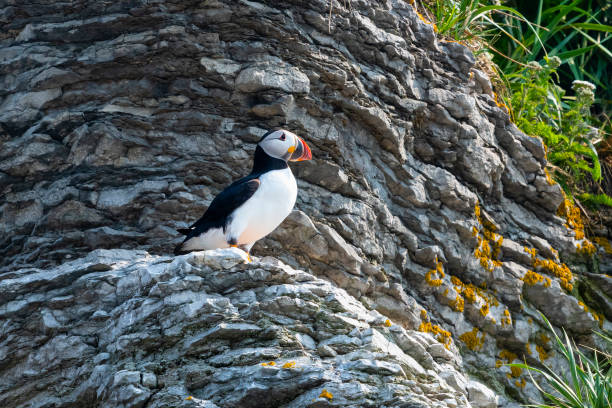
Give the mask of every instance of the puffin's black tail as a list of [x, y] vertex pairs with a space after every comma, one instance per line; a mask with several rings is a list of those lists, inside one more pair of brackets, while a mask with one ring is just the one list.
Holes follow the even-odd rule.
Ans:
[[186, 241], [190, 238], [191, 238], [190, 235], [193, 231], [193, 227], [188, 227], [190, 228], [180, 228], [175, 230], [181, 234], [186, 236], [184, 240], [174, 248], [174, 255], [176, 256], [186, 254], [192, 251], [187, 251], [183, 250], [183, 247]]

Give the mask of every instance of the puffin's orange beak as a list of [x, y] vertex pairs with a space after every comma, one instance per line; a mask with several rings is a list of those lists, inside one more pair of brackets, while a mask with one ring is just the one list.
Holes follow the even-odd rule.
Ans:
[[298, 137], [298, 145], [292, 153], [289, 159], [291, 161], [301, 161], [308, 160], [312, 159], [312, 155], [311, 151], [309, 147], [304, 140]]

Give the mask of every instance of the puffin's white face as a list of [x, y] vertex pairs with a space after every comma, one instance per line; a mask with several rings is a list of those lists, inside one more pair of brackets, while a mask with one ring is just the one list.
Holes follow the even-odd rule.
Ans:
[[310, 160], [312, 156], [310, 149], [306, 143], [294, 133], [281, 129], [280, 130], [274, 131], [268, 134], [259, 142], [259, 146], [270, 156], [276, 158], [286, 161], [295, 161]]

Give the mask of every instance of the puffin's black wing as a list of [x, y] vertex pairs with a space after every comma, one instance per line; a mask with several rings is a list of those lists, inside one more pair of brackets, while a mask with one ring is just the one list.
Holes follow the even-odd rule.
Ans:
[[[224, 228], [228, 218], [233, 212], [250, 198], [260, 186], [260, 179], [247, 176], [233, 183], [215, 197], [202, 217], [187, 229], [182, 229], [176, 230], [186, 236], [184, 242], [193, 237], [201, 234], [212, 228]], [[176, 248], [175, 253], [180, 250], [181, 244]]]

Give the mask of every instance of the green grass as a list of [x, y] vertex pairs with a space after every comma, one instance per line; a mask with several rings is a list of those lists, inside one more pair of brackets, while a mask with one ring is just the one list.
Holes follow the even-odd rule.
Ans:
[[[542, 408], [610, 408], [612, 404], [612, 355], [602, 350], [593, 350], [592, 357], [585, 354], [572, 342], [565, 331], [563, 330], [564, 341], [557, 335], [549, 321], [542, 315], [554, 337], [560, 355], [566, 362], [568, 366], [568, 371], [556, 371], [547, 367], [542, 369], [526, 364], [507, 364], [511, 366], [529, 370], [531, 380], [536, 387], [544, 396], [548, 402], [544, 404], [534, 404], [528, 406]], [[539, 373], [549, 387], [545, 388], [534, 379], [530, 372]], [[597, 333], [607, 345], [608, 350], [612, 348], [612, 339], [601, 333]]]
[[[498, 4], [483, 0], [431, 0], [424, 3], [435, 17], [439, 35], [469, 43], [476, 53], [488, 55], [491, 67], [499, 74], [501, 87], [497, 87], [511, 113], [513, 120], [521, 130], [530, 135], [542, 138], [548, 149], [548, 159], [551, 164], [552, 175], [569, 196], [584, 200], [590, 207], [611, 206], [612, 198], [606, 195], [601, 187], [602, 175], [599, 153], [612, 142], [612, 127], [608, 118], [612, 97], [612, 80], [607, 72], [612, 64], [612, 40], [612, 26], [608, 25], [612, 11], [612, 4], [599, 0], [563, 0], [559, 1], [541, 0], [511, 0]], [[600, 2], [602, 7], [593, 7]]]

